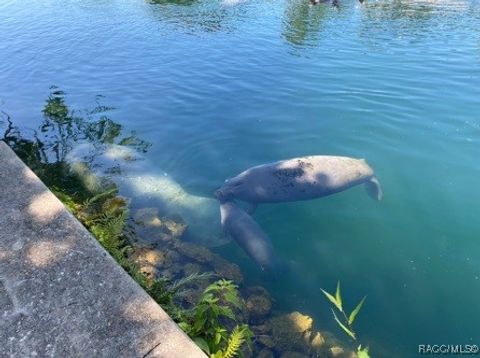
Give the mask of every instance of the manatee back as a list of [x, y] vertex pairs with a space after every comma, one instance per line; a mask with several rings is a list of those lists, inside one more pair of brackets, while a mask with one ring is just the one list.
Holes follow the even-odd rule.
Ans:
[[251, 202], [278, 202], [307, 200], [333, 194], [364, 182], [373, 176], [373, 171], [364, 160], [355, 159], [346, 157], [326, 156], [310, 156], [291, 159], [258, 166], [249, 169], [234, 178], [235, 187], [233, 188], [234, 196], [239, 199]]

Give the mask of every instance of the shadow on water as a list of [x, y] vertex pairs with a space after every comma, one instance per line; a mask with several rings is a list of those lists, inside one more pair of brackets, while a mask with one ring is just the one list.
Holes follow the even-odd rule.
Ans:
[[88, 142], [95, 146], [99, 155], [106, 145], [116, 144], [130, 147], [142, 153], [146, 153], [151, 144], [140, 139], [132, 132], [129, 136], [122, 135], [122, 126], [109, 118], [106, 114], [115, 108], [100, 104], [102, 96], [96, 96], [96, 106], [91, 109], [76, 111], [70, 109], [65, 102], [65, 93], [52, 85], [50, 94], [42, 111], [43, 119], [37, 129], [30, 135], [26, 134], [28, 130], [23, 130], [13, 124], [13, 122], [8, 115], [4, 114], [7, 125], [3, 135], [3, 140], [11, 147], [27, 156], [30, 152], [39, 162], [48, 163], [60, 163], [65, 162], [68, 154], [79, 143]]

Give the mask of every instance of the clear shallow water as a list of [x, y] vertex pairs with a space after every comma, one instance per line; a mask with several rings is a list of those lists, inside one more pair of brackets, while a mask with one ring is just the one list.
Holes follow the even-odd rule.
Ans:
[[315, 317], [318, 327], [335, 329], [327, 301], [320, 295], [320, 286], [332, 290], [338, 278], [342, 282], [346, 301], [352, 306], [364, 293], [369, 296], [357, 323], [362, 342], [370, 343], [374, 357], [415, 357], [418, 344], [480, 344], [480, 240], [480, 190], [477, 185], [480, 172], [480, 4], [476, 1], [371, 1], [363, 5], [344, 0], [338, 10], [327, 3], [313, 8], [300, 0], [272, 1], [249, 0], [233, 6], [213, 0], [157, 4], [133, 1], [67, 1], [1, 2], [0, 7], [0, 98], [2, 109], [25, 128], [37, 128], [50, 85], [57, 85], [66, 92], [69, 104], [74, 108], [90, 107], [98, 94], [105, 96], [103, 103], [115, 107], [108, 116], [153, 144], [146, 155], [159, 172], [166, 172], [190, 192], [208, 197], [225, 179], [253, 165], [308, 154], [332, 154], [366, 158], [376, 172], [385, 193], [383, 202], [374, 202], [359, 188], [316, 201], [260, 206], [254, 217], [271, 237], [278, 253], [294, 267], [282, 282], [265, 280], [245, 254], [232, 243], [217, 249], [243, 268], [250, 283], [258, 282], [270, 288], [280, 309], [301, 311]]

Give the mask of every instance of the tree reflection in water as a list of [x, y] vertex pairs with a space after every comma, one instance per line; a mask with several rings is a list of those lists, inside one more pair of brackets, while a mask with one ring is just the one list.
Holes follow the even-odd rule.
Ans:
[[5, 128], [2, 138], [40, 178], [44, 181], [47, 186], [54, 185], [71, 187], [72, 186], [78, 187], [79, 192], [89, 189], [73, 176], [68, 174], [67, 154], [81, 143], [90, 143], [95, 150], [90, 154], [90, 158], [84, 157], [87, 167], [93, 162], [95, 157], [102, 154], [108, 145], [114, 144], [128, 146], [140, 152], [147, 152], [151, 144], [140, 139], [133, 133], [126, 135], [122, 134], [123, 130], [122, 126], [111, 119], [107, 115], [113, 108], [101, 104], [102, 96], [96, 96], [96, 104], [92, 109], [82, 110], [72, 110], [66, 103], [65, 98], [66, 94], [57, 87], [53, 86], [42, 111], [43, 119], [39, 126], [31, 132], [27, 129], [22, 129], [14, 124], [14, 122], [7, 113], [2, 112], [2, 121]]
[[301, 0], [294, 0], [289, 2], [284, 15], [282, 36], [287, 40], [287, 42], [295, 46], [302, 47], [314, 45], [319, 36], [323, 22], [327, 15], [328, 9], [324, 3], [313, 5], [309, 1]]

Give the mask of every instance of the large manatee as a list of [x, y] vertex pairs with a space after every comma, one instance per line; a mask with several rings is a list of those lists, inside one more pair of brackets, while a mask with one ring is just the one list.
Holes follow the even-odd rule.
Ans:
[[229, 234], [248, 254], [262, 269], [270, 271], [274, 270], [277, 265], [277, 260], [270, 239], [258, 224], [254, 221], [252, 217], [239, 207], [232, 201], [224, 201], [220, 203], [221, 222], [225, 232]]
[[364, 159], [358, 159], [336, 156], [307, 156], [256, 166], [249, 169], [232, 178], [228, 179], [220, 189], [215, 192], [215, 196], [220, 200], [238, 199], [252, 204], [285, 202], [314, 199], [339, 192], [360, 184], [364, 184], [369, 195], [378, 201], [382, 199], [382, 189], [371, 168]]

